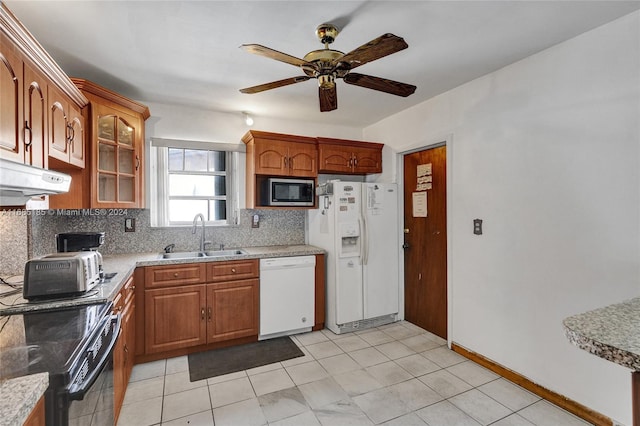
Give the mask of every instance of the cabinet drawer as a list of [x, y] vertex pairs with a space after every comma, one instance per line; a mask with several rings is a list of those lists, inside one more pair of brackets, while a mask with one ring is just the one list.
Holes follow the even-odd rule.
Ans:
[[258, 259], [251, 259], [249, 260], [244, 260], [220, 262], [212, 262], [207, 264], [207, 282], [213, 282], [226, 281], [239, 279], [256, 278], [259, 276], [259, 263]]
[[145, 288], [155, 288], [173, 286], [187, 284], [204, 283], [206, 275], [205, 263], [199, 264], [184, 264], [149, 267], [145, 267]]
[[124, 304], [126, 305], [130, 304], [135, 294], [135, 290], [134, 279], [132, 275], [125, 283], [120, 291], [120, 295], [122, 296], [124, 300]]

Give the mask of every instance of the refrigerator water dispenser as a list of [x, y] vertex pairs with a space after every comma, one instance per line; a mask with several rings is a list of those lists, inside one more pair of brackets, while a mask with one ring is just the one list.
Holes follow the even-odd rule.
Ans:
[[358, 223], [343, 223], [340, 227], [341, 242], [340, 251], [340, 257], [350, 257], [359, 256], [360, 252], [360, 228]]

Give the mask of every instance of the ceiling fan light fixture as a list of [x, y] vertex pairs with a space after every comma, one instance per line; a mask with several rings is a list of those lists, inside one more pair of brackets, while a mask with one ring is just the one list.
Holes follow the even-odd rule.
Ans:
[[323, 74], [317, 76], [318, 83], [319, 87], [325, 89], [329, 89], [335, 87], [335, 76], [332, 74]]
[[252, 126], [254, 124], [254, 120], [253, 119], [249, 114], [248, 112], [242, 112], [245, 124], [248, 126]]

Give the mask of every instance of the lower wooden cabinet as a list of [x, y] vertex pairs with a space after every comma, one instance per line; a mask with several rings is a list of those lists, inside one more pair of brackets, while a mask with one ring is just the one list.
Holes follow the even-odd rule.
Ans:
[[[145, 355], [170, 351], [245, 337], [257, 336], [259, 329], [259, 269], [257, 260], [243, 261], [217, 262], [209, 264], [210, 271], [207, 277], [214, 281], [225, 277], [224, 281], [199, 284], [188, 284], [193, 275], [185, 271], [198, 270], [205, 264], [196, 264], [150, 267], [144, 272], [146, 277], [144, 297]], [[171, 280], [159, 279], [168, 273]], [[180, 285], [180, 276], [187, 282]], [[181, 265], [185, 270], [179, 271]], [[156, 288], [160, 285], [166, 286], [161, 288]]]
[[120, 334], [116, 343], [113, 355], [114, 402], [115, 413], [113, 418], [117, 421], [124, 398], [128, 382], [134, 365], [136, 332], [135, 321], [135, 291], [134, 278], [130, 277], [114, 300], [114, 312], [121, 314], [121, 325]]
[[23, 424], [23, 426], [45, 426], [45, 410], [44, 395], [38, 401], [26, 420]]
[[174, 350], [206, 343], [206, 290], [204, 285], [186, 285], [183, 286], [149, 290], [145, 290], [145, 353], [149, 354]]
[[259, 279], [250, 279], [223, 283], [207, 284], [207, 343], [216, 342], [255, 335], [259, 334]]

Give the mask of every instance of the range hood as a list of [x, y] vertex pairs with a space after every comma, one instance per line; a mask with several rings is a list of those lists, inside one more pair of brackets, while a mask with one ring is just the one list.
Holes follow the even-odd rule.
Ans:
[[71, 176], [65, 174], [19, 163], [0, 158], [0, 206], [23, 206], [31, 198], [35, 196], [59, 194], [68, 192], [70, 187], [71, 180]]

